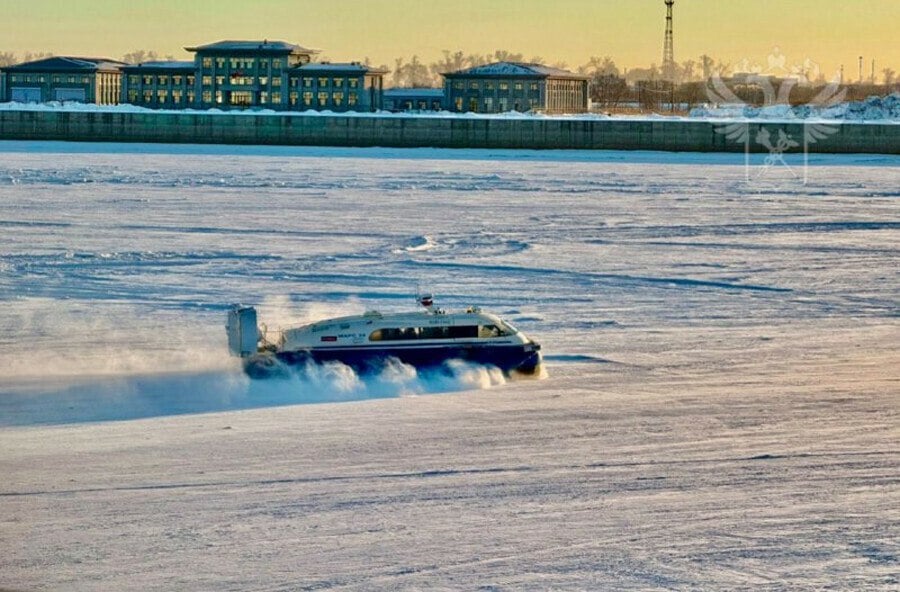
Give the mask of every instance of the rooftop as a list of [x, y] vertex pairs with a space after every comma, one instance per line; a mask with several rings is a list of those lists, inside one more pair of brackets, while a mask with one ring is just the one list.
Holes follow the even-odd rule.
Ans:
[[341, 72], [364, 73], [379, 73], [384, 74], [388, 71], [357, 62], [341, 63], [319, 62], [312, 62], [294, 68], [294, 70], [299, 70], [305, 72]]
[[193, 61], [152, 61], [136, 64], [132, 64], [125, 66], [125, 69], [132, 69], [136, 68], [147, 69], [170, 70], [192, 70], [196, 67]]
[[466, 69], [442, 74], [446, 77], [490, 77], [503, 76], [541, 78], [563, 78], [581, 80], [587, 80], [587, 77], [569, 71], [540, 64], [519, 62], [496, 62]]
[[54, 56], [3, 68], [7, 71], [84, 71], [117, 70], [126, 65], [125, 63], [107, 58], [99, 57]]
[[184, 48], [188, 51], [193, 52], [203, 51], [204, 52], [260, 52], [286, 54], [297, 53], [314, 54], [319, 53], [319, 50], [305, 48], [301, 46], [282, 41], [256, 40], [224, 40], [209, 44]]

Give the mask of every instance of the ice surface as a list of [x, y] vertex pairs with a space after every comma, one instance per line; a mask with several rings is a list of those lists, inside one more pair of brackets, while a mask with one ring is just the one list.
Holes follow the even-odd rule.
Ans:
[[[43, 590], [299, 590], [551, 590], [895, 590], [900, 584], [900, 468], [898, 277], [900, 158], [885, 156], [814, 156], [804, 186], [798, 157], [775, 169], [756, 159], [746, 171], [740, 155], [215, 147], [0, 142], [0, 587]], [[502, 382], [486, 368], [458, 367], [445, 376], [421, 376], [400, 365], [367, 383], [338, 366], [282, 382], [250, 383], [225, 353], [224, 313], [231, 302], [255, 303], [273, 324], [370, 309], [407, 310], [417, 283], [437, 293], [441, 307], [481, 306], [505, 316], [545, 345], [546, 380]]]

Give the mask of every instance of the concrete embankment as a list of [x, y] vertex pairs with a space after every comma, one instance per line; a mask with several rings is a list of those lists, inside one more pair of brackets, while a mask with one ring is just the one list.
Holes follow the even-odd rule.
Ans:
[[813, 126], [799, 123], [755, 122], [733, 128], [716, 121], [584, 119], [430, 117], [189, 113], [58, 111], [0, 111], [0, 140], [60, 140], [64, 141], [287, 145], [532, 149], [645, 150], [696, 152], [739, 152], [802, 151], [806, 145], [811, 153], [865, 153], [900, 154], [900, 123], [839, 123]]

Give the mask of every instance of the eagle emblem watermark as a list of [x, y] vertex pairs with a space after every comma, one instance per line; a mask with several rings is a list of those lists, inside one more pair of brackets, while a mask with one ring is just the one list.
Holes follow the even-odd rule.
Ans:
[[[769, 177], [776, 169], [784, 172], [806, 185], [809, 179], [809, 156], [810, 146], [838, 132], [839, 124], [821, 119], [822, 111], [845, 102], [847, 93], [838, 74], [830, 81], [825, 80], [817, 63], [807, 58], [802, 63], [790, 65], [780, 49], [776, 48], [768, 57], [765, 66], [745, 60], [737, 65], [733, 76], [724, 78], [722, 72], [715, 72], [710, 78], [706, 88], [708, 98], [713, 105], [740, 112], [739, 116], [716, 124], [715, 131], [731, 141], [744, 145], [746, 179]], [[795, 170], [784, 156], [788, 153], [802, 151], [803, 157], [802, 171]], [[819, 90], [807, 100], [799, 103], [792, 95], [796, 89], [808, 89], [811, 93], [815, 87]], [[751, 165], [751, 152], [769, 152], [762, 164], [755, 169]], [[768, 123], [764, 128], [755, 124]], [[798, 124], [802, 131], [797, 133]]]

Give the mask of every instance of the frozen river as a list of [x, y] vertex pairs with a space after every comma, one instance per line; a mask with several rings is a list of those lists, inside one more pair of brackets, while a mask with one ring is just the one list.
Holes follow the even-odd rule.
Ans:
[[[773, 167], [720, 155], [96, 145], [0, 142], [0, 532], [0, 585], [20, 589], [370, 589], [888, 590], [900, 587], [900, 314], [900, 159], [893, 157], [816, 157], [804, 173], [801, 160]], [[544, 345], [547, 378], [508, 383], [488, 369], [468, 366], [440, 379], [403, 371], [363, 380], [345, 369], [324, 368], [291, 381], [252, 384], [225, 353], [224, 314], [230, 302], [257, 303], [268, 326], [372, 309], [409, 310], [417, 284], [434, 291], [447, 309], [476, 304], [506, 317]]]

